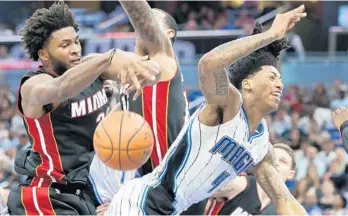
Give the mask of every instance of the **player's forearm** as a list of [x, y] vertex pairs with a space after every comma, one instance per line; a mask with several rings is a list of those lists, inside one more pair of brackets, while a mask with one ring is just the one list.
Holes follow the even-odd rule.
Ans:
[[348, 153], [348, 121], [345, 121], [340, 127], [341, 134], [342, 138], [345, 151]]
[[276, 35], [270, 31], [266, 31], [266, 32], [246, 37], [229, 42], [228, 42], [217, 47], [212, 50], [204, 55], [200, 60], [200, 64], [204, 66], [205, 70], [212, 71], [223, 68], [226, 68], [238, 60], [263, 47], [273, 42], [277, 39]]
[[275, 203], [276, 207], [276, 211], [277, 215], [307, 215], [307, 213], [301, 204], [293, 197], [292, 196], [292, 200], [280, 200]]
[[136, 32], [138, 40], [145, 40], [147, 44], [145, 45], [151, 45], [151, 49], [161, 49], [165, 41], [165, 37], [164, 33], [160, 29], [160, 27], [156, 19], [153, 14], [149, 5], [145, 0], [137, 1], [132, 1], [122, 0], [120, 2], [123, 8], [127, 14]]
[[109, 61], [110, 56], [110, 52], [101, 55], [75, 66], [67, 71], [63, 75], [56, 79], [54, 79], [55, 84], [58, 90], [58, 97], [61, 99], [68, 99], [77, 95], [84, 89], [90, 85], [106, 70], [107, 70], [110, 64]]

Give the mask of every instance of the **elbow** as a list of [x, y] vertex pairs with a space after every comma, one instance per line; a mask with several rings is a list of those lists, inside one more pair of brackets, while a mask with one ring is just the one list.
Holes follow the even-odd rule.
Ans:
[[209, 56], [208, 55], [204, 55], [199, 61], [198, 64], [198, 69], [199, 73], [205, 73], [203, 72], [207, 71], [208, 64], [209, 60]]

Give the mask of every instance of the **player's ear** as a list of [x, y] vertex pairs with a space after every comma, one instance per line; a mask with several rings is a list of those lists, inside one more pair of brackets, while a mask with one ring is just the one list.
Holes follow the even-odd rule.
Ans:
[[49, 60], [50, 57], [49, 56], [48, 52], [44, 49], [40, 49], [38, 52], [39, 58], [41, 61], [45, 61]]
[[244, 91], [248, 91], [248, 92], [252, 90], [252, 84], [250, 79], [244, 79], [242, 82], [242, 88]]
[[165, 31], [167, 36], [171, 39], [175, 37], [175, 30], [171, 29], [166, 29]]

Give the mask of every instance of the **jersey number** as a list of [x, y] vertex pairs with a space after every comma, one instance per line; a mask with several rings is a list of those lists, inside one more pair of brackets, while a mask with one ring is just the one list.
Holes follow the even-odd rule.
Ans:
[[103, 113], [102, 111], [98, 116], [96, 120], [96, 123], [98, 123], [102, 120], [104, 119], [105, 115], [104, 111]]
[[214, 191], [215, 189], [219, 187], [224, 180], [230, 176], [230, 173], [229, 173], [225, 171], [223, 172], [212, 182], [212, 186], [209, 190], [208, 193], [210, 193]]

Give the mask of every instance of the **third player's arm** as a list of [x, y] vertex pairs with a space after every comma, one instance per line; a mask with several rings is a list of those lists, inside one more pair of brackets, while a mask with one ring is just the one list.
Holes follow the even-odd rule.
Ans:
[[225, 68], [228, 68], [231, 64], [257, 50], [269, 44], [277, 39], [277, 36], [270, 31], [236, 40], [220, 45], [204, 55], [199, 61], [198, 65], [199, 75], [199, 84], [208, 104], [214, 104], [223, 107], [231, 103], [231, 99], [233, 104], [239, 105], [240, 101], [238, 90], [229, 84], [228, 74]]
[[160, 66], [163, 73], [168, 73], [172, 75], [166, 76], [167, 77], [172, 77], [176, 73], [177, 69], [177, 64], [175, 58], [175, 54], [170, 40], [161, 29], [158, 22], [153, 13], [149, 5], [145, 0], [137, 1], [133, 1], [121, 0], [120, 2], [128, 16], [136, 32], [137, 40], [141, 40], [142, 42], [136, 45], [144, 46], [138, 48], [146, 51], [146, 54], [153, 60], [157, 62]]
[[259, 163], [256, 167], [255, 171], [257, 181], [275, 205], [277, 214], [284, 215], [306, 215], [306, 212], [299, 202], [295, 199], [286, 186], [279, 173], [276, 168], [276, 162], [274, 153], [273, 148], [271, 144], [269, 144], [269, 150], [263, 161]]
[[130, 21], [136, 32], [137, 40], [141, 40], [144, 41], [144, 46], [146, 46], [147, 51], [151, 53], [166, 52], [174, 54], [170, 52], [171, 48], [171, 42], [161, 29], [147, 2], [144, 0], [137, 1], [133, 1], [121, 0], [120, 2], [123, 8], [129, 17]]

